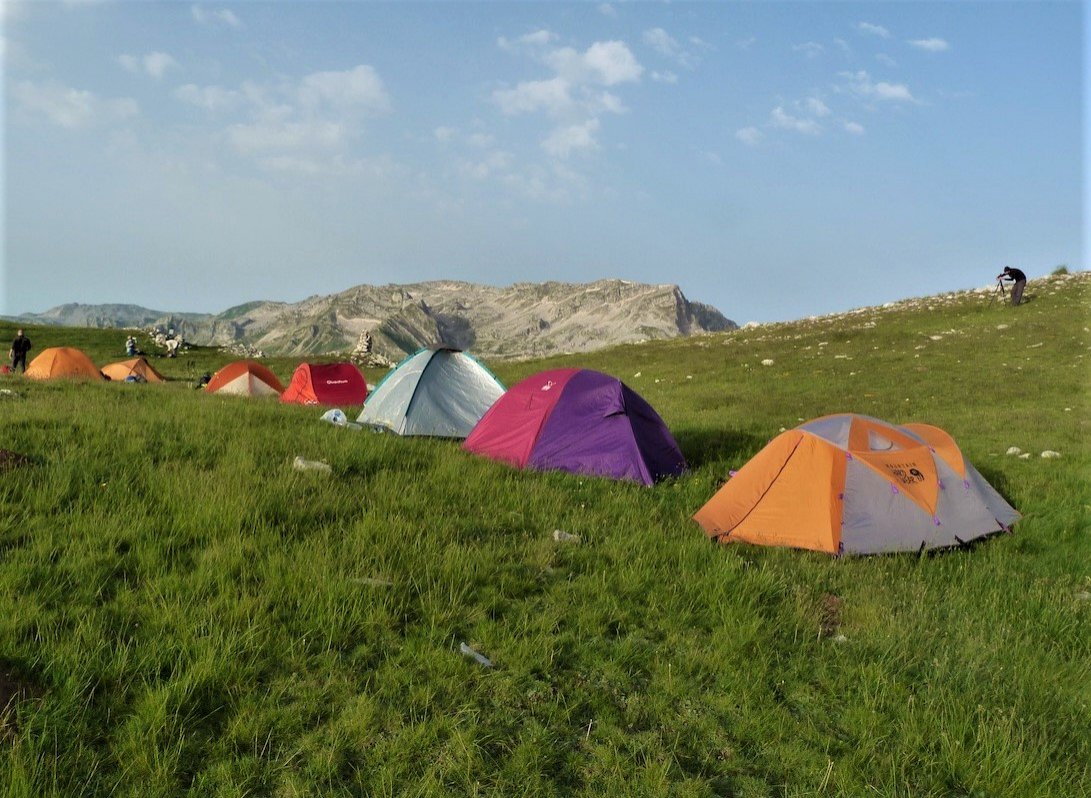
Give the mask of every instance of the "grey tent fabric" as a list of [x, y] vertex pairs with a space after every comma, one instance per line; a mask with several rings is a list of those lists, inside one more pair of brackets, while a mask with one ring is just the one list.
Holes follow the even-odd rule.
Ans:
[[401, 435], [465, 438], [492, 404], [504, 393], [504, 386], [483, 366], [467, 353], [447, 348], [422, 349], [406, 359], [380, 383], [368, 398], [358, 419], [360, 423], [389, 430]]

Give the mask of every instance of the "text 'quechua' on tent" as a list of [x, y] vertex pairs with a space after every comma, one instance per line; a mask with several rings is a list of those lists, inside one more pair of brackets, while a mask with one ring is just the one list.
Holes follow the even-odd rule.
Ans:
[[922, 424], [893, 425], [864, 415], [844, 414], [819, 418], [780, 434], [748, 462], [693, 517], [713, 539], [841, 553], [866, 554], [929, 549], [957, 545], [1009, 528], [1020, 516], [965, 459], [952, 437], [939, 428]]
[[102, 373], [112, 381], [165, 382], [164, 378], [142, 357], [131, 359], [110, 364], [102, 368]]
[[685, 460], [663, 420], [649, 404], [618, 379], [596, 371], [581, 369], [557, 369], [534, 374], [510, 389], [484, 416], [463, 445], [467, 451], [522, 468], [565, 471], [632, 481], [648, 486], [663, 478], [681, 474], [686, 468]]
[[103, 376], [88, 356], [79, 349], [68, 347], [56, 347], [43, 350], [26, 368], [25, 377], [40, 380], [59, 379], [70, 379], [103, 380]]
[[304, 363], [300, 364], [295, 371], [289, 384], [280, 397], [281, 401], [308, 405], [319, 404], [332, 406], [343, 405], [349, 406], [363, 404], [368, 394], [366, 380], [356, 365], [350, 362], [323, 365]]
[[471, 355], [456, 349], [441, 347], [434, 347], [421, 350], [405, 359], [381, 381], [369, 397], [357, 421], [362, 424], [391, 431], [401, 435], [465, 438], [488, 410], [504, 393], [504, 386]]
[[266, 366], [251, 360], [243, 360], [229, 363], [216, 372], [205, 387], [205, 392], [244, 396], [278, 396], [285, 390], [276, 375]]

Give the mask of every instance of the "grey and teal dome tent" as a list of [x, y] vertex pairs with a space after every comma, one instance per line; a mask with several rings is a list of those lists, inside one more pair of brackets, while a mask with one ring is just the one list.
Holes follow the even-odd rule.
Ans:
[[505, 391], [504, 386], [472, 356], [459, 350], [445, 347], [425, 348], [408, 357], [386, 376], [369, 396], [358, 419], [359, 423], [392, 431], [400, 435], [465, 438], [489, 408]]

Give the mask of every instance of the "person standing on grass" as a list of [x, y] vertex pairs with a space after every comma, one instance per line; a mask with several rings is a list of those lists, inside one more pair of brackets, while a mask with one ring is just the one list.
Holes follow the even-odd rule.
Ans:
[[15, 338], [9, 351], [9, 356], [11, 360], [11, 369], [13, 373], [20, 363], [22, 366], [22, 370], [25, 374], [26, 368], [26, 361], [27, 353], [31, 350], [32, 346], [30, 339], [24, 335], [23, 329], [19, 329]]
[[1011, 298], [1013, 307], [1021, 304], [1021, 302], [1027, 279], [1024, 272], [1016, 268], [1005, 266], [1003, 272], [997, 276], [997, 280], [1005, 280], [1015, 282], [1011, 289]]

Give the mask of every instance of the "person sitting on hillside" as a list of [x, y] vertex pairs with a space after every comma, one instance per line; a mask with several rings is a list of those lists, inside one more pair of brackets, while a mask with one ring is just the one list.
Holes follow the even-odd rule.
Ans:
[[1005, 266], [1003, 272], [997, 276], [997, 280], [1006, 280], [1014, 283], [1011, 290], [1011, 299], [1013, 307], [1021, 304], [1022, 298], [1026, 283], [1027, 278], [1024, 272], [1016, 268]]
[[30, 339], [24, 335], [23, 329], [18, 329], [16, 336], [9, 351], [9, 356], [11, 360], [11, 370], [15, 373], [17, 366], [21, 364], [24, 374], [26, 370], [26, 357], [32, 346]]

